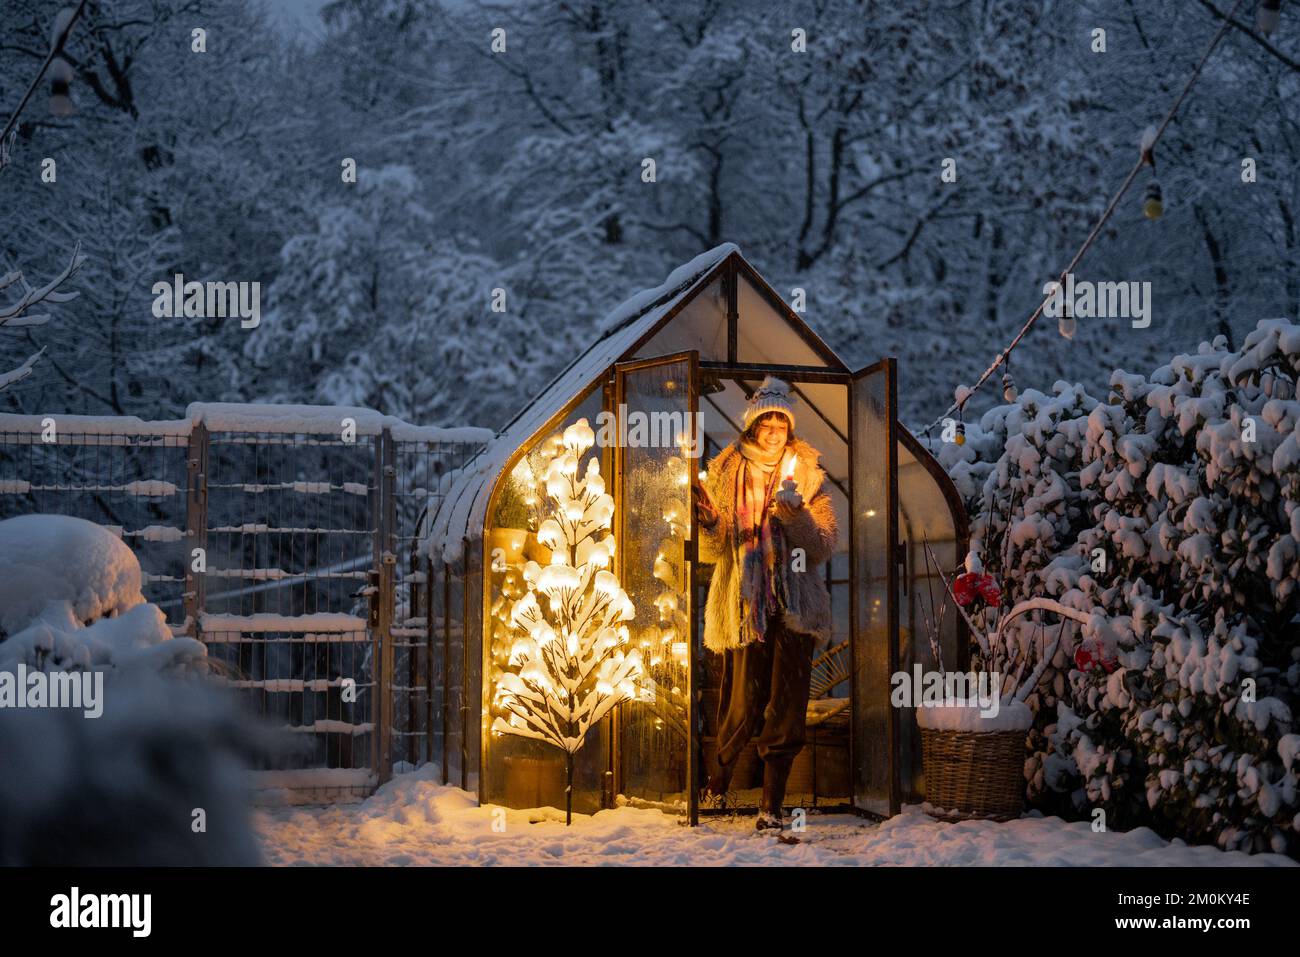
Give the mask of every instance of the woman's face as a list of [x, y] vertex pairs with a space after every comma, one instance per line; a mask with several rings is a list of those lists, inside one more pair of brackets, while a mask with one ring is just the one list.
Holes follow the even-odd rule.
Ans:
[[789, 423], [786, 417], [778, 413], [770, 413], [759, 420], [755, 430], [756, 443], [759, 447], [769, 453], [774, 454], [783, 450], [787, 442], [789, 433]]

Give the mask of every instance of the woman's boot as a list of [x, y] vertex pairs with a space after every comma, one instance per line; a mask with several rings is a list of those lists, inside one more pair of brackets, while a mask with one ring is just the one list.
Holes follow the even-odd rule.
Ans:
[[757, 830], [772, 828], [781, 829], [784, 819], [782, 806], [785, 792], [787, 779], [790, 768], [786, 765], [765, 761], [762, 799], [756, 826]]
[[709, 760], [708, 779], [704, 789], [709, 796], [720, 798], [730, 789], [730, 784], [735, 765], [722, 765], [715, 754]]

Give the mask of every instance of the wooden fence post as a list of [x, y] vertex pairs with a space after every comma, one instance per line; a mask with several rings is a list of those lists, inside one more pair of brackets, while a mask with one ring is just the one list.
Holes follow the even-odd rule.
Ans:
[[378, 646], [377, 698], [378, 772], [381, 784], [392, 777], [392, 750], [394, 654], [392, 630], [395, 601], [395, 580], [396, 476], [395, 449], [390, 429], [384, 429], [377, 438], [376, 457], [377, 514], [376, 565], [379, 581], [377, 599], [378, 620], [376, 626]]
[[[205, 575], [195, 571], [195, 549], [202, 549], [206, 552], [207, 537], [209, 437], [205, 423], [192, 424], [187, 451], [186, 508], [186, 541], [189, 549], [185, 559], [185, 586], [183, 600], [186, 633], [197, 639], [201, 638], [200, 618], [205, 606]], [[206, 568], [206, 553], [203, 567]]]

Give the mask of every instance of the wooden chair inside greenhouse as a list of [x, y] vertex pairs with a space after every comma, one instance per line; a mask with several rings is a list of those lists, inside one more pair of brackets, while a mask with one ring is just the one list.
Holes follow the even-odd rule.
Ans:
[[[821, 569], [831, 595], [835, 628], [819, 659], [806, 759], [816, 765], [801, 792], [811, 803], [885, 816], [924, 793], [914, 718], [889, 706], [890, 675], [930, 661], [930, 644], [919, 624], [918, 592], [927, 585], [924, 541], [949, 568], [966, 552], [966, 529], [961, 504], [951, 482], [921, 444], [897, 422], [897, 369], [893, 358], [851, 371], [730, 244], [724, 244], [674, 271], [662, 286], [636, 295], [605, 317], [592, 344], [518, 414], [478, 458], [445, 479], [420, 549], [429, 562], [431, 629], [441, 643], [441, 669], [432, 681], [442, 723], [435, 731], [445, 779], [478, 793], [481, 802], [517, 807], [557, 803], [565, 788], [563, 755], [544, 742], [501, 731], [496, 688], [511, 667], [511, 609], [521, 593], [529, 560], [545, 565], [551, 553], [539, 539], [539, 479], [562, 449], [566, 429], [580, 421], [613, 423], [614, 442], [597, 443], [583, 456], [613, 498], [614, 570], [635, 611], [627, 626], [646, 666], [631, 695], [591, 729], [574, 762], [574, 810], [588, 812], [620, 802], [662, 808], [698, 819], [702, 760], [714, 743], [720, 658], [702, 648], [702, 611], [712, 567], [696, 558], [691, 475], [738, 435], [747, 398], [767, 374], [791, 382], [799, 436], [820, 451], [839, 522], [838, 540], [831, 560]], [[670, 442], [631, 442], [634, 422], [657, 421], [685, 426]], [[953, 620], [940, 641], [947, 662], [962, 662], [961, 637]]]

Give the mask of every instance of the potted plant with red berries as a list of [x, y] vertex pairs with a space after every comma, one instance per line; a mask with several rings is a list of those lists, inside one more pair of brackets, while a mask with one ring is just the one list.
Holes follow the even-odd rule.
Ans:
[[[1034, 716], [1024, 699], [1034, 690], [1059, 647], [1067, 621], [1088, 622], [1087, 614], [1049, 598], [1029, 598], [1004, 611], [1001, 590], [993, 576], [986, 574], [976, 553], [967, 555], [964, 572], [949, 578], [926, 543], [927, 566], [946, 586], [936, 606], [923, 612], [944, 693], [935, 701], [923, 700], [915, 710], [921, 736], [927, 812], [941, 818], [1008, 820], [1019, 816], [1023, 808], [1025, 741]], [[975, 643], [971, 672], [963, 676], [948, 673], [945, 669], [938, 636], [949, 605], [966, 621]], [[1046, 623], [1025, 620], [1048, 613], [1061, 619], [1054, 639], [1048, 644]], [[968, 693], [953, 693], [953, 688], [965, 688]]]

